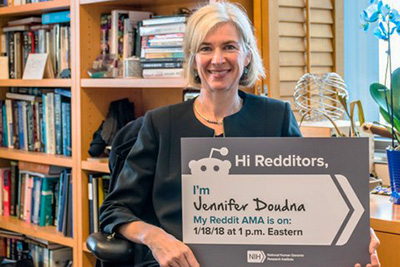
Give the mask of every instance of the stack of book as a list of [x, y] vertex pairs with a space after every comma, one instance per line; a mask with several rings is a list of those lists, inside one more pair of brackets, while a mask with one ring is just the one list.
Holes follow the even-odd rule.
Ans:
[[183, 39], [186, 26], [187, 17], [184, 15], [177, 15], [173, 16], [164, 16], [154, 17], [151, 19], [143, 20], [140, 24], [140, 55], [141, 65], [143, 70], [142, 74], [144, 78], [178, 78], [183, 77], [183, 60], [184, 56], [183, 51]]
[[66, 236], [72, 236], [72, 183], [70, 171], [62, 167], [34, 163], [22, 162], [11, 162], [11, 167], [6, 167], [0, 168], [0, 215], [5, 216], [14, 216], [24, 221], [42, 226], [56, 226], [58, 230]]
[[17, 261], [26, 260], [30, 259], [35, 266], [47, 266], [51, 267], [62, 266], [72, 266], [72, 249], [55, 243], [48, 242], [48, 241], [36, 238], [24, 236], [22, 234], [0, 229], [0, 258], [4, 259], [1, 264], [10, 264], [5, 266], [15, 266]]
[[70, 11], [63, 11], [44, 14], [40, 17], [31, 17], [9, 21], [6, 26], [2, 28], [1, 40], [2, 44], [0, 53], [8, 56], [8, 70], [10, 79], [22, 79], [24, 69], [28, 57], [30, 53], [48, 53], [53, 70], [56, 75], [60, 74], [64, 70], [70, 68], [70, 28], [69, 24], [70, 18]]
[[69, 90], [59, 89], [42, 89], [38, 91], [38, 95], [26, 94], [24, 88], [18, 88], [6, 93], [6, 100], [0, 100], [0, 145], [10, 148], [19, 149], [27, 151], [35, 151], [68, 156], [71, 156], [71, 94]]

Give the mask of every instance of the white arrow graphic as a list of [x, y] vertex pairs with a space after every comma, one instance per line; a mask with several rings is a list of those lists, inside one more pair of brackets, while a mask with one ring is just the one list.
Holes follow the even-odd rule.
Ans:
[[[183, 232], [183, 241], [190, 244], [233, 244], [318, 245], [327, 246], [334, 245], [341, 246], [347, 242], [357, 225], [364, 210], [346, 177], [340, 175], [336, 175], [338, 182], [343, 189], [354, 210], [351, 217], [336, 243], [333, 243], [350, 210], [334, 181], [332, 176], [328, 174], [321, 174], [297, 175], [293, 174], [283, 175], [237, 175], [227, 173], [223, 174], [219, 173], [215, 174], [208, 172], [204, 176], [201, 172], [182, 176]], [[304, 205], [304, 210], [297, 208]]]
[[354, 210], [354, 211], [346, 226], [336, 244], [336, 245], [341, 246], [347, 243], [350, 237], [357, 225], [361, 217], [365, 210], [360, 202], [351, 186], [348, 181], [347, 178], [342, 175], [335, 175], [338, 181], [341, 186]]

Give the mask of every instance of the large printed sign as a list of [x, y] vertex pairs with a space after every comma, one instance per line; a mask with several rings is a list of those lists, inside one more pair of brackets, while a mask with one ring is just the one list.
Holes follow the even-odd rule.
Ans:
[[193, 139], [182, 139], [182, 191], [183, 213], [183, 241], [192, 248], [201, 265], [209, 267], [224, 266], [303, 266], [352, 266], [356, 263], [368, 263], [369, 223], [368, 166], [368, 140], [361, 138], [211, 138]]

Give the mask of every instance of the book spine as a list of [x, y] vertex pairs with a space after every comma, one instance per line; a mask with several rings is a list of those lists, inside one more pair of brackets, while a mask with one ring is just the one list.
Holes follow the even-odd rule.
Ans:
[[46, 24], [63, 23], [70, 22], [70, 11], [61, 11], [59, 12], [54, 12], [50, 13], [42, 14], [42, 24]]
[[30, 52], [31, 52], [31, 44], [29, 42], [29, 32], [25, 31], [24, 33], [23, 31], [23, 47], [22, 45], [23, 53], [23, 64], [22, 69], [24, 69], [26, 64], [26, 62]]
[[32, 200], [33, 182], [33, 178], [32, 176], [28, 174], [26, 177], [25, 185], [26, 183], [25, 190], [25, 194], [24, 213], [24, 220], [28, 223], [32, 222], [31, 221], [31, 216]]
[[19, 145], [19, 149], [24, 149], [24, 127], [25, 127], [23, 122], [23, 113], [22, 109], [23, 101], [18, 101], [18, 118], [19, 122], [18, 126]]
[[179, 61], [177, 62], [163, 62], [145, 63], [141, 63], [142, 70], [143, 69], [156, 69], [173, 68], [183, 68], [183, 62], [179, 62]]
[[7, 121], [6, 108], [6, 104], [4, 100], [2, 107], [2, 111], [3, 129], [3, 147], [8, 147], [8, 130]]
[[101, 20], [100, 24], [101, 32], [101, 53], [102, 55], [106, 55], [109, 54], [109, 30], [110, 26], [111, 16], [110, 14], [101, 14]]
[[47, 134], [47, 115], [46, 111], [47, 101], [47, 96], [46, 94], [42, 94], [42, 117], [42, 138], [43, 148], [43, 152], [48, 153]]
[[179, 78], [183, 77], [183, 69], [144, 69], [143, 72], [143, 78]]
[[34, 177], [34, 190], [32, 200], [34, 202], [31, 216], [32, 220], [32, 223], [37, 224], [39, 224], [39, 215], [40, 209], [41, 193], [42, 177]]
[[18, 114], [18, 109], [19, 101], [12, 100], [12, 106], [13, 124], [13, 144], [15, 148], [19, 148], [19, 126], [20, 122]]
[[14, 148], [13, 143], [13, 130], [12, 111], [12, 104], [11, 100], [7, 99], [5, 100], [6, 106], [6, 110], [7, 126], [8, 134], [7, 132], [8, 140], [8, 147], [10, 148]]
[[55, 114], [55, 133], [56, 137], [55, 140], [56, 150], [56, 154], [60, 155], [64, 154], [62, 152], [62, 145], [63, 147], [62, 140], [62, 128], [61, 130], [62, 124], [61, 97], [61, 95], [56, 93], [55, 95], [54, 93], [54, 104], [55, 110], [54, 108]]
[[53, 192], [56, 185], [57, 179], [58, 178], [42, 178], [42, 186], [41, 193], [39, 221], [39, 225], [42, 226], [48, 226], [53, 224]]
[[15, 66], [15, 56], [14, 58], [15, 53], [14, 34], [12, 33], [7, 33], [8, 38], [9, 40], [8, 44], [9, 50], [8, 49], [9, 61], [9, 75], [10, 79], [16, 79]]
[[21, 32], [15, 32], [14, 35], [14, 50], [15, 70], [15, 78], [17, 79], [21, 79], [22, 77], [22, 70], [23, 72], [22, 65], [23, 60], [22, 53], [22, 47]]
[[23, 142], [24, 144], [23, 149], [26, 151], [28, 151], [28, 132], [27, 115], [27, 102], [25, 101], [21, 101], [22, 107], [22, 114], [23, 122], [22, 120], [23, 126]]
[[27, 135], [28, 151], [34, 151], [34, 124], [33, 120], [34, 120], [33, 110], [33, 106], [31, 102], [26, 102], [27, 126]]
[[144, 26], [140, 28], [140, 36], [152, 35], [163, 34], [180, 33], [184, 33], [186, 28], [186, 24], [182, 23], [180, 24], [174, 24], [158, 26]]
[[21, 173], [20, 171], [19, 178], [20, 176], [20, 181], [19, 202], [19, 219], [24, 220], [24, 209], [25, 199], [26, 181], [26, 173]]
[[13, 161], [11, 161], [10, 164], [11, 168], [10, 173], [10, 199], [10, 215], [12, 216], [16, 216], [17, 207], [18, 203], [18, 167], [17, 162]]
[[[3, 115], [3, 109], [4, 101], [2, 100], [0, 100], [0, 146], [4, 146], [3, 143], [4, 145], [3, 135], [4, 137], [4, 132]], [[0, 202], [1, 204], [1, 200]]]
[[2, 171], [3, 177], [3, 215], [6, 216], [10, 216], [10, 197], [11, 199], [10, 188], [11, 184], [10, 177], [10, 171], [8, 170], [4, 170]]
[[166, 17], [160, 18], [155, 18], [151, 19], [143, 20], [143, 25], [146, 26], [158, 25], [169, 24], [179, 23], [183, 23], [186, 21], [187, 17], [183, 16], [170, 16]]
[[47, 134], [48, 146], [48, 151], [47, 153], [55, 155], [55, 126], [54, 105], [54, 93], [48, 93], [47, 96], [46, 111], [48, 135]]

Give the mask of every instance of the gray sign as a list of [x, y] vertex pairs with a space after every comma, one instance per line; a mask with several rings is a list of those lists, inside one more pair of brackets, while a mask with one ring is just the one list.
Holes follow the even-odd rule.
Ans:
[[366, 264], [369, 260], [368, 247], [369, 241], [368, 138], [183, 138], [182, 143], [182, 188], [183, 218], [183, 241], [190, 246], [202, 266], [210, 267], [281, 266], [352, 266], [356, 263]]

